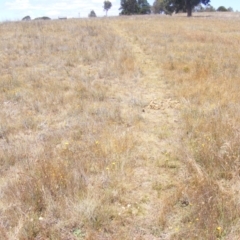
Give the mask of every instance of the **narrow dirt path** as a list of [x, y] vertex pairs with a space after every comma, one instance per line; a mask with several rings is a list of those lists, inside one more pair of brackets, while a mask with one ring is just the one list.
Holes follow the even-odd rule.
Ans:
[[178, 159], [178, 152], [181, 135], [180, 122], [178, 114], [178, 110], [180, 106], [178, 102], [171, 98], [172, 94], [165, 79], [161, 70], [153, 58], [144, 51], [145, 47], [139, 44], [133, 34], [127, 30], [127, 21], [118, 24], [113, 23], [113, 28], [117, 35], [125, 40], [132, 50], [137, 62], [137, 66], [142, 74], [139, 80], [130, 80], [124, 83], [123, 88], [119, 89], [119, 95], [125, 94], [125, 103], [124, 107], [128, 109], [128, 103], [134, 99], [141, 98], [141, 102], [146, 103], [142, 110], [141, 116], [144, 122], [135, 130], [139, 137], [138, 153], [136, 167], [131, 179], [131, 189], [128, 194], [129, 200], [132, 203], [128, 205], [128, 210], [131, 214], [128, 220], [129, 224], [129, 230], [136, 239], [147, 239], [151, 240], [158, 239], [170, 239], [171, 235], [178, 230], [178, 215], [181, 210], [181, 197], [182, 193], [180, 181], [182, 172], [182, 165]]

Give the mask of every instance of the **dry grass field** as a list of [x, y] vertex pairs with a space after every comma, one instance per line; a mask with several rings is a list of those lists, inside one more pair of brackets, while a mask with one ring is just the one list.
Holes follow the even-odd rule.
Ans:
[[192, 18], [179, 15], [171, 17], [163, 16], [125, 17], [94, 19], [75, 19], [64, 21], [6, 22], [0, 24], [0, 198], [0, 239], [21, 240], [96, 240], [193, 240], [240, 239], [240, 103], [239, 99], [240, 83], [240, 15], [236, 13], [228, 14], [199, 14]]

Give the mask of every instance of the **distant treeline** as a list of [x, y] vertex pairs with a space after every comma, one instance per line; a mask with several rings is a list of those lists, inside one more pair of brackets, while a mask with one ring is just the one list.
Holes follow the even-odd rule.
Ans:
[[188, 6], [191, 9], [187, 9], [187, 5], [183, 2], [179, 0], [155, 0], [152, 7], [152, 12], [156, 14], [169, 14], [171, 15], [172, 13], [189, 12], [188, 16], [189, 15], [191, 15], [191, 12], [233, 12], [233, 8], [229, 7], [227, 8], [223, 6], [219, 6], [218, 8], [214, 8], [210, 3], [210, 0], [199, 0], [195, 2], [199, 4]]
[[[39, 17], [32, 20], [50, 20], [51, 20], [51, 18], [45, 16], [43, 17]], [[24, 21], [31, 21], [32, 19], [31, 18], [30, 16], [26, 16], [21, 20]]]
[[227, 8], [223, 6], [221, 6], [216, 9], [211, 5], [209, 4], [205, 6], [200, 4], [194, 8], [194, 11], [197, 12], [217, 12], [215, 11], [222, 12], [232, 12], [234, 11], [232, 7], [229, 7]]

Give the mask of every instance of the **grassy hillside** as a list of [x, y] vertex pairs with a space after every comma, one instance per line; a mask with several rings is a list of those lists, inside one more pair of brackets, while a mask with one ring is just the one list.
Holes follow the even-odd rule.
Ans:
[[196, 14], [191, 20], [183, 15], [167, 16], [122, 17], [98, 19], [75, 19], [63, 21], [0, 23], [0, 174], [0, 239], [88, 239], [138, 239], [154, 240], [161, 239], [223, 239], [236, 240], [240, 238], [239, 176], [240, 160], [240, 104], [239, 100], [240, 78], [240, 25], [239, 15], [235, 13]]

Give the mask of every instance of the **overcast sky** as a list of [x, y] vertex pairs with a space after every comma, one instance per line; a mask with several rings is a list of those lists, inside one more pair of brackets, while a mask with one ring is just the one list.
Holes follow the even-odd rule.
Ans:
[[[96, 11], [97, 16], [104, 16], [103, 5], [104, 0], [0, 0], [0, 21], [11, 20], [21, 20], [24, 16], [29, 15], [33, 18], [43, 16], [48, 16], [52, 18], [65, 17], [87, 17], [89, 12], [92, 10]], [[211, 0], [211, 4], [216, 8], [222, 5], [226, 7], [231, 7], [235, 10], [240, 10], [240, 0]], [[120, 0], [110, 0], [112, 3], [112, 7], [109, 11], [108, 16], [115, 16], [119, 14]], [[148, 0], [151, 5], [155, 0]]]

